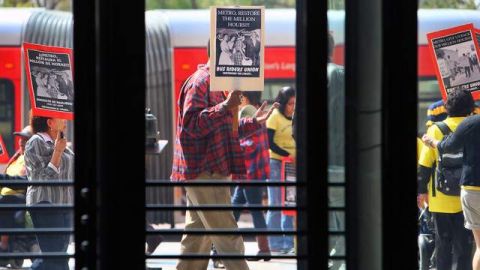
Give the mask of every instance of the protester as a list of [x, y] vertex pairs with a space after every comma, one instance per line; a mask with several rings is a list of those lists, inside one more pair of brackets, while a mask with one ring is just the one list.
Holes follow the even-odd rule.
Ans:
[[[26, 181], [26, 172], [24, 158], [25, 145], [32, 134], [30, 126], [26, 126], [21, 132], [14, 132], [13, 134], [19, 137], [19, 149], [10, 159], [7, 164], [4, 173], [9, 176], [23, 176]], [[0, 204], [25, 204], [25, 195], [26, 191], [25, 188], [11, 188], [4, 186], [0, 186]], [[21, 228], [23, 224], [18, 224], [15, 217], [20, 212], [16, 210], [12, 210], [10, 211], [0, 211], [0, 228]], [[2, 235], [0, 238], [0, 250], [4, 251], [9, 249], [9, 235]]]
[[[273, 108], [266, 112], [261, 108], [255, 113], [254, 117], [241, 119], [238, 126], [238, 132], [233, 130], [233, 116], [232, 111], [240, 105], [240, 99], [241, 91], [231, 91], [226, 98], [224, 92], [214, 92], [209, 90], [210, 83], [209, 66], [209, 61], [204, 65], [200, 65], [197, 70], [184, 84], [180, 92], [178, 103], [177, 133], [175, 138], [173, 167], [171, 181], [197, 181], [202, 180], [219, 181], [219, 185], [206, 187], [189, 186], [185, 187], [188, 206], [202, 206], [210, 204], [221, 205], [231, 205], [231, 195], [229, 186], [222, 186], [222, 182], [231, 181], [232, 176], [245, 175], [246, 173], [243, 153], [239, 141], [239, 137], [245, 137], [259, 129], [269, 116]], [[184, 234], [181, 243], [181, 254], [208, 254], [213, 243], [220, 255], [232, 254], [239, 255], [244, 254], [244, 247], [243, 238], [239, 235], [198, 235]], [[186, 212], [185, 229], [237, 229], [238, 227], [231, 211], [190, 211]], [[180, 270], [194, 269], [203, 270], [207, 269], [208, 259], [189, 260], [180, 259], [176, 267]], [[249, 269], [245, 259], [223, 261], [228, 270]]]
[[[74, 179], [74, 153], [70, 149], [66, 147], [67, 143], [64, 134], [66, 127], [66, 121], [61, 119], [33, 116], [31, 119], [31, 126], [34, 134], [26, 144], [25, 153], [25, 162], [27, 169], [27, 174], [29, 181], [66, 181]], [[73, 187], [69, 186], [29, 186], [27, 190], [27, 205], [68, 205], [73, 203]], [[72, 215], [71, 210], [37, 210], [30, 210], [33, 223], [35, 228], [72, 228]], [[65, 234], [61, 235], [51, 235], [39, 234], [37, 237], [42, 252], [66, 252], [69, 244], [70, 236]], [[32, 265], [31, 270], [43, 269], [54, 270], [69, 270], [68, 258], [45, 258], [35, 260]]]
[[[328, 63], [327, 65], [328, 91], [328, 168], [329, 176], [327, 181], [340, 183], [345, 181], [345, 102], [345, 70], [344, 66], [337, 64], [333, 62], [333, 54], [335, 46], [335, 41], [331, 32], [328, 32]], [[336, 211], [329, 211], [329, 231], [342, 231], [345, 226], [345, 219]], [[331, 240], [329, 247], [329, 254], [332, 256], [341, 254], [345, 254], [345, 238], [339, 237]], [[328, 199], [329, 205], [342, 205], [345, 200], [344, 192], [337, 192], [333, 191], [329, 193]], [[344, 268], [345, 264], [341, 261], [337, 260], [329, 260], [329, 264], [334, 268]]]
[[[266, 127], [264, 125], [254, 133], [240, 140], [240, 144], [245, 154], [245, 164], [247, 171], [246, 180], [256, 180], [264, 181], [270, 177], [268, 136]], [[245, 186], [236, 186], [232, 200], [232, 204], [237, 205], [262, 205], [262, 188]], [[249, 117], [253, 117], [255, 113], [261, 105], [260, 101], [261, 97], [261, 92], [244, 92], [241, 107], [239, 114], [239, 119], [243, 119]], [[270, 255], [268, 240], [266, 235], [258, 235], [256, 238], [259, 250], [257, 255]], [[266, 229], [267, 227], [262, 211], [250, 211], [253, 219], [254, 228], [259, 229]], [[235, 219], [238, 221], [241, 211], [234, 211]], [[273, 107], [278, 107], [278, 104], [274, 104]], [[265, 261], [270, 260], [265, 258]]]
[[[295, 89], [287, 86], [282, 88], [278, 94], [275, 101], [279, 103], [279, 108], [274, 111], [267, 122], [267, 127], [270, 151], [270, 177], [269, 181], [281, 181], [281, 173], [282, 159], [288, 157], [295, 160], [296, 152], [296, 145], [292, 135], [292, 118], [295, 106]], [[273, 211], [269, 210], [267, 213], [267, 227], [270, 229], [279, 229], [286, 230], [293, 229], [293, 217], [282, 214], [281, 211]], [[268, 238], [271, 251], [276, 252], [285, 253], [294, 252], [293, 236], [280, 235], [282, 236], [269, 236]], [[281, 206], [281, 188], [268, 186], [268, 202], [270, 206]]]
[[[418, 192], [417, 203], [419, 208], [423, 209], [428, 205], [429, 210], [432, 214], [435, 226], [436, 266], [438, 270], [451, 269], [453, 264], [457, 265], [457, 269], [472, 269], [469, 262], [471, 259], [471, 234], [463, 228], [464, 220], [461, 204], [459, 196], [444, 193], [445, 191], [440, 190], [436, 180], [439, 176], [439, 170], [434, 171], [434, 166], [439, 166], [440, 153], [435, 149], [423, 146], [418, 163]], [[474, 106], [474, 102], [470, 92], [464, 91], [456, 91], [449, 94], [445, 106], [448, 116], [444, 121], [435, 123], [427, 129], [427, 135], [436, 140], [441, 140], [446, 134], [446, 128], [456, 133], [457, 127], [467, 116], [473, 112]]]
[[457, 127], [456, 131], [449, 136], [445, 137], [442, 141], [428, 134], [424, 135], [422, 138], [425, 144], [437, 149], [441, 152], [449, 152], [463, 148], [463, 172], [460, 180], [461, 188], [461, 201], [463, 212], [465, 219], [465, 228], [472, 230], [476, 245], [476, 248], [472, 263], [473, 270], [480, 270], [480, 180], [480, 115], [475, 115], [467, 118]]
[[345, 163], [345, 103], [345, 71], [344, 66], [339, 65], [332, 62], [333, 53], [335, 44], [333, 36], [329, 31], [328, 36], [329, 40], [328, 49], [328, 62], [327, 67], [328, 89], [328, 139], [329, 143], [328, 147], [328, 166], [339, 166], [343, 167]]

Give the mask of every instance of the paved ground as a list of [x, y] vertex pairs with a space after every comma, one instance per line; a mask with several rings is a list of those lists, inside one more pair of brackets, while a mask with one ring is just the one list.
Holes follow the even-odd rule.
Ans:
[[[297, 270], [297, 265], [296, 260], [290, 259], [272, 259], [271, 261], [267, 262], [262, 261], [258, 262], [248, 262], [249, 266], [251, 270]], [[163, 260], [152, 259], [147, 261], [147, 267], [154, 269], [170, 270], [174, 270], [177, 262], [175, 259]], [[156, 250], [153, 254], [166, 254], [164, 255], [173, 254], [179, 254], [180, 247], [180, 243], [176, 242], [163, 242]], [[257, 246], [256, 242], [245, 242], [246, 254], [250, 254], [254, 255], [257, 251]], [[23, 269], [27, 269], [31, 264], [31, 260], [25, 260], [24, 267]], [[74, 260], [70, 260], [70, 269], [73, 270], [74, 268]], [[215, 269], [213, 268], [213, 264], [210, 260], [208, 270]], [[71, 244], [68, 251], [73, 254], [73, 244]], [[0, 269], [7, 269], [0, 267]], [[11, 268], [7, 268], [10, 270], [13, 270]]]
[[[273, 259], [268, 262], [261, 261], [257, 262], [247, 262], [251, 270], [297, 270], [297, 264], [296, 260], [292, 259]], [[180, 243], [176, 242], [163, 242], [157, 249], [153, 254], [179, 254], [180, 247]], [[173, 259], [171, 260], [158, 260], [147, 260], [147, 266], [154, 269], [157, 267], [162, 267], [162, 270], [174, 270], [177, 261]], [[255, 255], [258, 249], [256, 242], [245, 242], [245, 253], [248, 255]], [[208, 269], [216, 269], [213, 266], [212, 261], [210, 261]]]

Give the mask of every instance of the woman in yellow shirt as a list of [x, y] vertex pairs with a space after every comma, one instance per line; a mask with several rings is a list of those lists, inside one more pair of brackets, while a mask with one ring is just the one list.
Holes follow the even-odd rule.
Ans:
[[[280, 181], [281, 175], [282, 158], [289, 157], [295, 160], [296, 152], [296, 145], [292, 133], [292, 118], [295, 106], [295, 89], [291, 87], [283, 87], [277, 96], [275, 101], [280, 104], [279, 108], [274, 111], [267, 121], [267, 129], [269, 141], [270, 165], [270, 177], [269, 181]], [[293, 228], [293, 218], [282, 214], [281, 211], [268, 211], [267, 216], [267, 227], [270, 229], [280, 229], [284, 230]], [[285, 253], [293, 251], [294, 244], [292, 236], [268, 236], [271, 251]], [[268, 187], [268, 202], [270, 206], [276, 206], [281, 205], [281, 188], [277, 187]]]

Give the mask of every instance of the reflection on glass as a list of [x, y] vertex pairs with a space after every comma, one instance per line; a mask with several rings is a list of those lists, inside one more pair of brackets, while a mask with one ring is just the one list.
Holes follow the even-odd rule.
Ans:
[[330, 256], [345, 256], [345, 236], [337, 235], [331, 235], [333, 236], [329, 236], [329, 244]]
[[329, 191], [328, 195], [329, 199], [329, 207], [345, 207], [345, 188], [343, 187], [329, 187]]
[[329, 231], [336, 232], [343, 232], [345, 229], [345, 212], [343, 211], [329, 211]]
[[346, 261], [344, 260], [329, 260], [329, 261], [328, 265], [329, 269], [342, 270], [348, 269], [346, 267]]

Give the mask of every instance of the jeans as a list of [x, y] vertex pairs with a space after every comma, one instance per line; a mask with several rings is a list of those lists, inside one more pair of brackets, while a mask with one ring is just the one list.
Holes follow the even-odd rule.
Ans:
[[[272, 211], [268, 210], [266, 218], [267, 218], [267, 229], [277, 229], [286, 230], [293, 229], [293, 217], [284, 215], [279, 211]], [[268, 237], [270, 249], [273, 251], [277, 251], [288, 250], [292, 249], [294, 246], [293, 236], [289, 235], [284, 235], [282, 236], [270, 236]], [[272, 187], [268, 186], [268, 202], [269, 206], [281, 206], [281, 187]], [[270, 180], [266, 181], [279, 181], [281, 178], [281, 169], [282, 161], [274, 159], [270, 159]]]
[[[237, 186], [235, 189], [234, 194], [232, 198], [232, 205], [245, 205], [243, 204], [252, 205], [262, 205], [262, 187], [245, 187]], [[254, 227], [258, 229], [263, 229], [267, 228], [264, 216], [262, 211], [250, 211], [253, 219]], [[240, 218], [241, 211], [237, 210], [238, 211], [234, 211], [234, 215], [236, 222]]]
[[448, 270], [452, 269], [452, 265], [456, 264], [456, 270], [472, 270], [472, 233], [468, 230], [464, 228], [464, 218], [462, 212], [459, 213], [452, 214], [440, 213], [433, 213], [433, 216], [436, 230], [435, 243], [437, 251], [436, 256], [436, 262], [437, 270]]
[[[30, 210], [33, 223], [35, 228], [72, 228], [73, 217], [72, 212], [67, 210]], [[41, 251], [44, 252], [66, 252], [70, 241], [70, 235], [66, 234], [59, 235], [43, 234], [38, 234], [37, 237]], [[68, 262], [69, 258], [54, 259], [47, 258], [43, 259], [36, 259], [32, 264], [31, 270], [69, 270]], [[38, 204], [51, 204], [48, 202], [41, 202]]]

